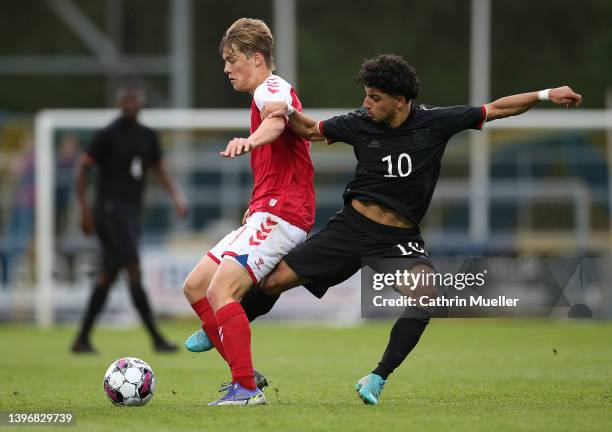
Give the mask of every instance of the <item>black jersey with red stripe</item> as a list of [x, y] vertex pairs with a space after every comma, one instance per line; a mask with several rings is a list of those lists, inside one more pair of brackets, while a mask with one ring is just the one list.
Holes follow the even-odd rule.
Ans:
[[350, 113], [319, 122], [320, 131], [329, 143], [340, 141], [353, 146], [354, 153], [358, 161], [354, 178], [347, 186], [343, 196], [346, 203], [355, 198], [379, 203], [398, 212], [416, 224], [420, 223], [430, 203], [439, 176], [441, 160], [448, 142], [453, 135], [465, 129], [481, 129], [486, 119], [486, 106], [476, 107], [463, 106], [437, 107], [423, 105], [416, 107], [412, 107], [406, 121], [397, 128], [373, 120], [364, 107]]

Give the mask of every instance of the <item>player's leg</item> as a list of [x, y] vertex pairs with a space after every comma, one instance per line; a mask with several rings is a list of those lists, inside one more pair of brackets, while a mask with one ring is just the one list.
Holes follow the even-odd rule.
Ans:
[[[407, 307], [400, 318], [396, 321], [391, 330], [388, 343], [380, 361], [371, 373], [362, 378], [356, 385], [358, 396], [367, 404], [378, 404], [385, 383], [391, 373], [399, 367], [418, 343], [430, 320], [431, 310], [420, 307]], [[418, 299], [422, 297], [429, 298], [435, 298], [437, 294], [434, 285], [428, 282], [426, 276], [413, 290], [403, 285], [399, 289], [403, 295], [416, 299], [419, 305]], [[410, 272], [426, 275], [434, 272], [429, 264], [418, 264], [410, 268]]]
[[[209, 308], [206, 298], [206, 290], [224, 252], [247, 230], [256, 232], [261, 225], [268, 222], [264, 219], [250, 222], [251, 228], [249, 229], [246, 224], [229, 234], [208, 252], [188, 277], [183, 288], [185, 295], [195, 309], [198, 304], [195, 302], [206, 303], [206, 305], [200, 307], [201, 311], [206, 312]], [[241, 300], [244, 309], [250, 322], [256, 318], [270, 311], [279, 296], [273, 293], [267, 294], [260, 287], [258, 283], [249, 289]], [[212, 332], [199, 330], [193, 333], [185, 342], [187, 349], [192, 352], [205, 352], [212, 348], [213, 344], [211, 338]], [[198, 315], [203, 314], [197, 310]]]
[[133, 207], [116, 203], [106, 212], [103, 222], [99, 217], [96, 225], [102, 230], [105, 241], [113, 251], [113, 258], [118, 265], [126, 270], [128, 278], [128, 284], [132, 301], [153, 341], [156, 351], [177, 351], [176, 345], [169, 343], [162, 337], [155, 324], [154, 318], [147, 295], [142, 286], [142, 279], [138, 246], [140, 229], [139, 222], [139, 214]]
[[105, 305], [108, 293], [118, 274], [118, 267], [101, 268], [97, 277], [87, 305], [86, 311], [82, 321], [80, 330], [76, 338], [71, 347], [71, 350], [76, 353], [85, 353], [96, 352], [92, 346], [89, 339], [89, 335], [96, 319]]
[[185, 342], [186, 348], [192, 352], [204, 352], [210, 350], [214, 346], [222, 357], [227, 360], [219, 335], [218, 324], [214, 313], [207, 297], [207, 292], [213, 277], [221, 262], [223, 254], [245, 231], [246, 224], [228, 234], [220, 241], [201, 259], [188, 276], [183, 285], [183, 293], [202, 322], [202, 328], [189, 336]]
[[283, 256], [297, 245], [303, 242], [306, 236], [306, 232], [269, 213], [255, 212], [249, 219], [241, 231], [222, 253], [223, 259], [211, 281], [206, 295], [214, 312], [219, 326], [219, 332], [232, 374], [232, 385], [224, 396], [208, 405], [252, 405], [266, 402], [264, 396], [256, 387], [253, 377], [250, 324], [239, 301], [252, 286], [257, 284], [275, 268]]
[[[250, 323], [260, 316], [267, 314], [273, 307], [282, 292], [297, 286], [304, 284], [307, 280], [301, 278], [282, 260], [273, 271], [272, 273], [262, 279], [260, 283], [251, 287], [244, 295], [240, 302]], [[193, 333], [187, 340], [185, 344], [188, 350], [192, 352], [205, 352], [212, 348], [213, 344], [208, 336], [208, 332], [200, 330]], [[200, 291], [193, 293], [189, 283], [192, 276], [191, 273], [185, 284], [184, 289], [186, 296], [195, 309], [194, 300], [200, 295]], [[261, 388], [264, 383], [263, 381], [257, 386]], [[207, 256], [201, 261], [210, 260]], [[260, 380], [265, 380], [265, 377], [261, 377]], [[204, 267], [205, 263], [200, 263], [198, 267], [202, 264]], [[256, 382], [258, 382], [258, 378], [256, 373]], [[206, 287], [210, 282], [209, 278]], [[215, 270], [217, 266], [215, 263]]]
[[250, 323], [257, 318], [270, 312], [276, 302], [280, 297], [281, 293], [298, 286], [302, 285], [309, 280], [301, 278], [290, 268], [284, 260], [281, 260], [275, 269], [258, 284], [252, 287], [243, 297], [240, 302], [244, 309]]
[[[263, 279], [260, 283], [250, 288], [242, 298], [240, 302], [250, 323], [256, 318], [269, 312], [272, 308], [280, 296], [280, 293], [296, 286], [302, 285], [307, 280], [300, 279], [284, 261], [281, 261], [272, 273]], [[185, 344], [188, 350], [194, 352], [204, 352], [209, 350], [213, 347], [213, 343], [204, 330], [198, 330], [191, 335], [187, 340]], [[269, 385], [267, 377], [254, 368], [254, 380], [258, 388], [262, 390]], [[218, 332], [210, 333], [218, 337]]]
[[101, 209], [95, 209], [94, 213], [96, 225], [96, 236], [101, 247], [100, 266], [81, 326], [79, 333], [72, 346], [72, 352], [95, 352], [89, 341], [89, 334], [94, 324], [96, 319], [104, 307], [110, 289], [114, 282], [121, 267], [121, 263], [118, 258], [121, 251], [121, 243], [116, 240], [121, 236], [117, 234], [112, 214], [108, 214]]
[[[217, 319], [219, 330], [227, 356], [227, 360], [232, 370], [234, 382], [240, 382], [246, 387], [254, 387], [252, 370], [243, 371], [243, 368], [249, 369], [250, 358], [250, 349], [247, 354], [237, 345], [250, 346], [250, 328], [243, 309], [240, 305], [239, 300], [253, 283], [251, 277], [240, 264], [230, 259], [224, 259], [214, 275], [207, 292], [207, 299]], [[229, 345], [231, 352], [226, 352]], [[234, 321], [233, 316], [239, 316]], [[241, 357], [236, 361], [235, 356]], [[237, 366], [232, 363], [239, 362]], [[233, 353], [238, 350], [238, 354]]]
[[301, 285], [305, 286], [310, 292], [318, 298], [323, 297], [329, 287], [344, 281], [358, 271], [360, 266], [360, 259], [358, 254], [360, 233], [355, 233], [350, 226], [349, 219], [341, 212], [330, 220], [327, 226], [321, 231], [313, 235], [288, 253], [270, 275], [262, 280], [259, 286], [255, 287], [244, 296], [241, 302], [250, 321], [269, 312], [272, 308], [282, 292]]
[[[188, 277], [184, 285], [185, 295], [198, 315], [203, 316], [210, 314], [208, 319], [202, 318], [203, 328], [195, 332], [186, 340], [185, 345], [190, 352], [205, 352], [215, 346], [225, 359], [222, 345], [218, 335], [218, 324], [206, 297], [198, 300], [203, 291], [199, 287], [208, 287], [211, 278], [218, 266], [210, 257], [205, 256]], [[276, 293], [279, 283], [285, 284], [290, 283], [293, 287], [301, 284], [297, 276], [282, 260], [272, 274], [262, 280], [260, 284], [255, 285], [249, 289], [240, 302], [250, 323], [257, 317], [263, 315], [270, 311], [280, 295]], [[262, 390], [269, 385], [267, 377], [258, 370], [254, 369], [254, 380], [257, 387]], [[260, 286], [265, 284], [271, 278], [274, 283], [269, 285], [270, 293], [263, 290]], [[208, 335], [212, 335], [217, 344], [216, 346]], [[285, 268], [290, 270], [293, 276], [289, 275]]]
[[[183, 285], [183, 291], [185, 296], [198, 316], [200, 317], [203, 326], [187, 338], [185, 345], [187, 349], [192, 352], [205, 352], [215, 347], [222, 357], [226, 360], [222, 342], [219, 337], [218, 326], [215, 315], [211, 308], [206, 295], [209, 286], [213, 276], [219, 266], [214, 256], [207, 254], [200, 261], [189, 274]], [[269, 385], [267, 377], [259, 371], [254, 368], [254, 379], [258, 388], [262, 390]], [[210, 334], [212, 338], [207, 335]]]
[[221, 263], [213, 278], [207, 291], [207, 298], [215, 314], [226, 359], [232, 373], [232, 385], [226, 389], [226, 394], [218, 400], [208, 404], [212, 406], [225, 405], [253, 405], [265, 403], [265, 397], [255, 384], [251, 348], [251, 332], [249, 322], [239, 300], [253, 283], [251, 275], [237, 262], [232, 259], [224, 258]]
[[[344, 232], [343, 223], [345, 217], [338, 215], [332, 219], [327, 227], [290, 251], [270, 274], [262, 279], [260, 283], [253, 286], [243, 297], [240, 302], [250, 322], [267, 313], [271, 310], [282, 292], [300, 285], [305, 285], [316, 297], [321, 298], [331, 284], [342, 282], [356, 272], [359, 268], [359, 258], [355, 258], [354, 250], [350, 241], [342, 240], [342, 238], [356, 238], [352, 235], [346, 236]], [[189, 350], [197, 352], [206, 351], [200, 347], [208, 346], [209, 342], [205, 337], [197, 332], [190, 337], [194, 342], [189, 345], [195, 348]], [[346, 265], [346, 256], [351, 257], [350, 264]], [[338, 259], [338, 253], [343, 254], [342, 259]]]
[[177, 345], [166, 340], [162, 335], [156, 325], [147, 295], [142, 285], [142, 281], [141, 268], [139, 262], [135, 262], [126, 266], [128, 278], [128, 282], [130, 293], [133, 303], [153, 341], [154, 349], [159, 352], [174, 352], [178, 350]]
[[195, 332], [186, 340], [185, 345], [188, 350], [192, 352], [202, 352], [210, 350], [214, 346], [223, 358], [226, 359], [222, 344], [218, 334], [218, 325], [213, 311], [206, 296], [208, 288], [213, 277], [219, 266], [219, 259], [210, 252], [203, 257], [188, 275], [183, 285], [183, 292], [194, 311], [201, 321], [201, 329]]
[[[414, 307], [405, 309], [403, 316], [398, 319], [394, 325], [391, 331], [388, 345], [378, 365], [373, 371], [385, 380], [405, 359], [418, 343], [422, 334], [429, 322], [431, 315], [431, 311], [423, 307]], [[417, 305], [419, 298], [436, 298], [435, 288], [431, 284], [421, 283], [413, 290], [403, 287], [400, 290], [403, 295], [417, 299]], [[432, 274], [433, 270], [427, 265], [421, 264], [413, 267], [410, 271], [419, 274]]]
[[183, 284], [183, 294], [191, 305], [205, 298], [211, 280], [219, 266], [219, 260], [211, 258], [211, 255], [207, 254], [198, 262], [188, 275]]

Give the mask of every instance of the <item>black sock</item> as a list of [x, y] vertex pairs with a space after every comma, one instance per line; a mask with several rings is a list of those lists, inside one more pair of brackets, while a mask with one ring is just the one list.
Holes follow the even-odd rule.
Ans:
[[98, 315], [103, 308], [106, 301], [110, 286], [103, 287], [105, 286], [95, 285], [90, 297], [85, 315], [83, 319], [80, 331], [77, 337], [77, 341], [88, 343], [89, 341], [89, 334]]
[[268, 313], [272, 308], [281, 295], [268, 295], [257, 285], [255, 285], [244, 295], [240, 302], [244, 310], [249, 321], [251, 322], [260, 316]]
[[138, 311], [143, 322], [146, 328], [155, 342], [163, 342], [164, 340], [156, 327], [151, 309], [149, 305], [148, 299], [146, 294], [140, 283], [130, 285], [130, 292], [134, 305]]
[[399, 318], [394, 325], [390, 333], [390, 338], [386, 349], [377, 367], [372, 372], [380, 376], [385, 380], [398, 367], [417, 344], [430, 319], [414, 318]]

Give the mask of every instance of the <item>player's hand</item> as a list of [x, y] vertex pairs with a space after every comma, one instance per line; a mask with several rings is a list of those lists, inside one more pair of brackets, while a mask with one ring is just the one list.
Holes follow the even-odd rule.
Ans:
[[248, 207], [244, 213], [241, 224], [243, 225], [247, 222], [246, 221], [250, 215], [250, 211]]
[[220, 152], [221, 157], [226, 157], [233, 158], [242, 154], [247, 153], [251, 150], [252, 144], [249, 139], [241, 138], [233, 138], [228, 144], [225, 151]]
[[261, 114], [261, 119], [263, 120], [268, 117], [275, 118], [286, 116], [288, 108], [288, 104], [284, 102], [279, 101], [277, 102], [267, 102], [264, 104], [264, 108]]
[[83, 207], [81, 211], [81, 225], [82, 231], [87, 235], [92, 235], [95, 231], [95, 224], [93, 215], [89, 207]]
[[176, 197], [175, 202], [175, 211], [177, 215], [178, 216], [182, 219], [186, 217], [189, 211], [189, 208], [186, 200], [180, 195]]
[[562, 105], [568, 108], [572, 107], [576, 107], [580, 105], [582, 101], [582, 96], [574, 92], [570, 87], [566, 86], [550, 89], [549, 94], [549, 100], [558, 105]]

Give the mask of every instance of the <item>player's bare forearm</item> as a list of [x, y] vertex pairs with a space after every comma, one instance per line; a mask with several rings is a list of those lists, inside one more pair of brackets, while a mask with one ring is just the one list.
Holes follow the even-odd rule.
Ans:
[[249, 152], [256, 147], [273, 142], [281, 135], [285, 128], [285, 122], [284, 118], [270, 117], [264, 119], [255, 132], [247, 138], [235, 138], [230, 141], [229, 142], [225, 150], [219, 153], [223, 157], [233, 158]]
[[161, 161], [154, 165], [154, 170], [161, 184], [172, 196], [176, 195], [176, 189], [174, 184], [168, 175], [166, 167], [164, 162]]
[[[487, 104], [487, 121], [504, 118], [521, 114], [525, 112], [542, 101], [538, 92], [529, 92], [505, 97], [498, 99], [491, 103]], [[582, 95], [575, 93], [568, 85], [563, 87], [553, 88], [548, 91], [548, 99], [555, 104], [564, 106], [568, 108], [580, 105], [582, 99]]]
[[537, 92], [529, 92], [531, 93], [526, 93], [509, 96], [498, 99], [491, 103], [487, 104], [487, 121], [490, 121], [517, 115], [522, 114], [540, 102]]
[[184, 217], [188, 211], [188, 206], [186, 201], [182, 194], [176, 185], [172, 180], [169, 175], [164, 162], [160, 161], [158, 164], [154, 165], [154, 169], [158, 177], [161, 184], [168, 192], [171, 196], [176, 212], [180, 217]]
[[307, 116], [301, 112], [295, 111], [289, 118], [289, 122], [290, 126], [295, 133], [305, 139], [312, 141], [321, 141], [325, 139], [320, 132], [318, 128], [318, 122], [315, 120]]
[[257, 147], [261, 145], [270, 143], [276, 140], [283, 132], [285, 128], [285, 123], [283, 119], [275, 118], [265, 118], [257, 129], [248, 139], [251, 141], [252, 147]]

